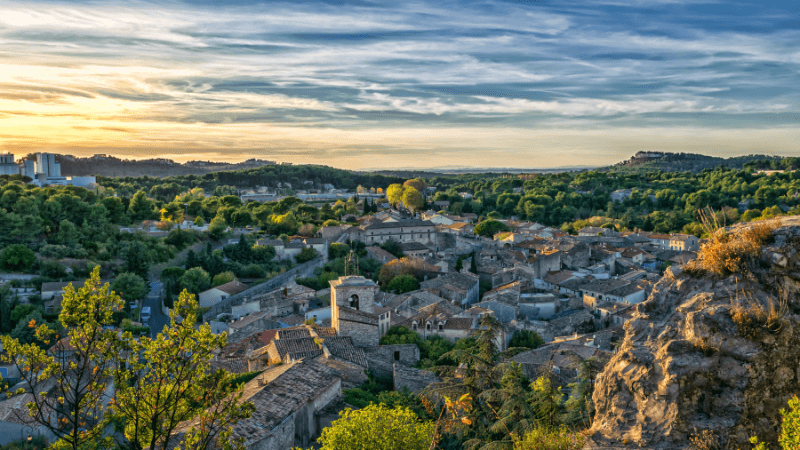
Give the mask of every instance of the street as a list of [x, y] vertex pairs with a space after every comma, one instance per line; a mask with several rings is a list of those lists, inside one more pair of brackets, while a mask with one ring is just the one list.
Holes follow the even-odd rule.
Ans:
[[150, 291], [143, 302], [143, 306], [149, 306], [152, 310], [149, 322], [142, 324], [150, 327], [151, 333], [151, 337], [155, 337], [160, 332], [161, 332], [164, 326], [169, 324], [169, 317], [163, 313], [161, 306], [161, 300], [163, 293], [164, 283], [158, 281], [150, 282]]

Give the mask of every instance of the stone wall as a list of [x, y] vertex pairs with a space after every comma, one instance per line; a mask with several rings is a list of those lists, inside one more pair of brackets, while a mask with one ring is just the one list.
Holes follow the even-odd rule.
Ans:
[[295, 444], [295, 418], [293, 413], [286, 418], [283, 422], [272, 430], [270, 435], [258, 442], [250, 444], [245, 447], [249, 450], [284, 450], [294, 448]]
[[339, 336], [351, 336], [354, 346], [359, 347], [372, 347], [378, 345], [379, 337], [379, 333], [377, 325], [368, 324], [339, 319], [341, 320], [338, 321], [339, 326], [337, 330]]
[[399, 364], [394, 364], [394, 384], [395, 390], [399, 391], [405, 388], [412, 392], [418, 392], [424, 389], [431, 384], [440, 381], [433, 372], [421, 370]]
[[203, 317], [205, 322], [215, 319], [217, 315], [224, 313], [230, 313], [232, 306], [241, 305], [246, 299], [250, 299], [258, 295], [266, 294], [280, 288], [296, 278], [301, 278], [313, 276], [315, 269], [324, 265], [325, 259], [320, 257], [289, 270], [265, 282], [240, 293], [231, 296], [212, 306], [209, 310]]
[[[416, 364], [420, 358], [419, 349], [416, 344], [396, 344], [394, 345], [381, 345], [374, 347], [364, 349], [369, 363], [369, 369], [378, 376], [393, 376], [393, 367], [395, 363], [400, 363], [410, 367]], [[397, 352], [399, 359], [395, 359], [395, 352]]]

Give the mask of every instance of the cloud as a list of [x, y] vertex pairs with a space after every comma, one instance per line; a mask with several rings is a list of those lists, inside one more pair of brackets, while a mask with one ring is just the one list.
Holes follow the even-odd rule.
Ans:
[[[362, 165], [364, 152], [372, 151], [383, 162], [402, 152], [428, 162], [461, 152], [466, 160], [483, 162], [481, 154], [518, 155], [537, 145], [537, 137], [555, 130], [553, 147], [540, 148], [536, 162], [554, 161], [577, 145], [559, 130], [598, 129], [641, 135], [640, 129], [699, 126], [722, 145], [733, 145], [715, 132], [740, 127], [755, 136], [768, 127], [784, 134], [800, 115], [800, 53], [797, 49], [800, 33], [790, 22], [797, 12], [749, 5], [723, 11], [708, 0], [643, 0], [631, 2], [580, 0], [569, 4], [491, 0], [479, 3], [419, 0], [412, 2], [257, 2], [177, 1], [91, 2], [13, 0], [0, 3], [0, 126], [4, 128], [3, 146], [33, 151], [43, 146], [88, 150], [98, 148], [205, 151], [236, 155], [262, 146], [277, 156], [312, 158], [334, 163], [352, 150], [351, 164]], [[604, 145], [598, 158], [612, 163], [620, 151]], [[466, 144], [460, 137], [477, 128], [481, 146]], [[684, 151], [684, 140], [667, 140], [675, 151]], [[778, 152], [790, 140], [775, 137]], [[280, 138], [262, 131], [280, 129]], [[439, 135], [454, 139], [452, 146]], [[654, 144], [631, 138], [628, 142]]]

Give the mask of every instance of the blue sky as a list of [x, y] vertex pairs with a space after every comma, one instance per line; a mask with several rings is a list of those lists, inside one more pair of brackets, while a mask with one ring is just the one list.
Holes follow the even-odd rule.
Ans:
[[311, 162], [349, 168], [456, 167], [548, 167], [610, 164], [641, 150], [687, 151], [724, 156], [754, 153], [800, 155], [800, 4], [789, 2], [746, 3], [668, 0], [420, 2], [333, 1], [66, 1], [3, 1], [0, 5], [0, 148], [17, 153], [45, 150], [78, 154], [111, 153], [135, 158], [161, 156], [180, 160], [266, 158], [300, 163]]

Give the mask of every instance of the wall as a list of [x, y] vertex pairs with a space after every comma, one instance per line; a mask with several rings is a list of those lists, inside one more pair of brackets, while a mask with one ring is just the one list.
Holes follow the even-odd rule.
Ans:
[[395, 390], [399, 391], [405, 388], [412, 392], [418, 392], [433, 383], [439, 381], [433, 372], [421, 370], [405, 366], [401, 364], [394, 364], [394, 384]]
[[287, 271], [265, 282], [245, 291], [229, 297], [210, 307], [210, 309], [203, 317], [205, 322], [216, 318], [217, 315], [224, 313], [230, 313], [232, 306], [242, 304], [245, 298], [251, 298], [256, 295], [268, 293], [277, 289], [288, 283], [296, 278], [301, 278], [313, 276], [315, 269], [324, 265], [324, 258], [317, 258]]
[[[416, 365], [420, 358], [419, 349], [416, 344], [398, 344], [394, 345], [381, 345], [374, 347], [364, 349], [369, 363], [369, 369], [373, 371], [376, 375], [385, 376], [391, 376], [393, 372], [393, 365], [398, 362], [410, 367]], [[400, 352], [398, 361], [394, 359], [394, 352]]]
[[352, 338], [354, 346], [359, 347], [370, 347], [378, 345], [379, 335], [377, 324], [373, 325], [366, 324], [344, 320], [339, 320], [339, 326], [336, 332], [341, 336], [349, 336]]

